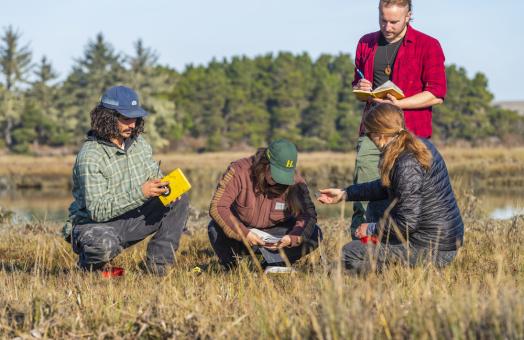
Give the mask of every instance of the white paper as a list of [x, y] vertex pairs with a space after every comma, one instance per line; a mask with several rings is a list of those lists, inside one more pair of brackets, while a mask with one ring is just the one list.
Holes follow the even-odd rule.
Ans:
[[250, 231], [252, 232], [263, 240], [264, 242], [272, 244], [274, 243], [278, 243], [282, 238], [280, 237], [276, 237], [262, 230], [254, 228], [251, 228]]

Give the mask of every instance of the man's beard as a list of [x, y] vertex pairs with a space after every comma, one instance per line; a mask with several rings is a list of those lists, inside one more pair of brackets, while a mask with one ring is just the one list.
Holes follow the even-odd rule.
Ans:
[[129, 129], [122, 131], [120, 134], [121, 137], [125, 139], [126, 138], [128, 138], [132, 136], [134, 131], [134, 129]]
[[[397, 40], [405, 31], [407, 27], [408, 23], [405, 23], [404, 27], [402, 29], [399, 33], [397, 33], [392, 36], [388, 36], [388, 39], [391, 40]], [[382, 31], [382, 35], [385, 37], [387, 36]]]

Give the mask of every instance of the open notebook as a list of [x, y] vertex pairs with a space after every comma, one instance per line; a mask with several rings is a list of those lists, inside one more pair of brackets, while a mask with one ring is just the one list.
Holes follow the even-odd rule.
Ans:
[[281, 239], [281, 237], [276, 237], [262, 230], [254, 228], [250, 228], [249, 230], [259, 237], [266, 243], [271, 244], [278, 243]]
[[393, 95], [396, 99], [400, 99], [405, 98], [403, 91], [395, 84], [389, 80], [383, 84], [372, 91], [353, 90], [353, 92], [359, 101], [367, 101], [369, 97], [383, 99], [387, 97], [387, 93]]

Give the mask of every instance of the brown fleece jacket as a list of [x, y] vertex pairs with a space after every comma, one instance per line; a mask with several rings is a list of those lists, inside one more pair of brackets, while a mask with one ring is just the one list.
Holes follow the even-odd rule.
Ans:
[[314, 205], [310, 198], [307, 186], [303, 178], [299, 174], [295, 175], [295, 184], [299, 188], [302, 211], [297, 217], [292, 216], [287, 208], [286, 201], [286, 193], [273, 199], [261, 194], [256, 195], [251, 175], [251, 167], [255, 157], [249, 157], [232, 162], [218, 184], [210, 205], [210, 216], [223, 230], [228, 237], [240, 240], [249, 232], [248, 228], [264, 229], [292, 219], [295, 223], [294, 227], [289, 234], [292, 241], [292, 246], [296, 246], [310, 237], [315, 227], [317, 218]]

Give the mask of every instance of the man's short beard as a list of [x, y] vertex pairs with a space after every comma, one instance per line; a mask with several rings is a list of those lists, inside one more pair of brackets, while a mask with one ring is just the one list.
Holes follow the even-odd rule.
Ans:
[[[407, 27], [409, 23], [409, 20], [404, 26], [401, 31], [397, 34], [391, 39], [389, 40], [397, 40], [397, 38], [399, 38], [407, 28]], [[384, 32], [382, 32], [382, 34], [385, 38]]]

